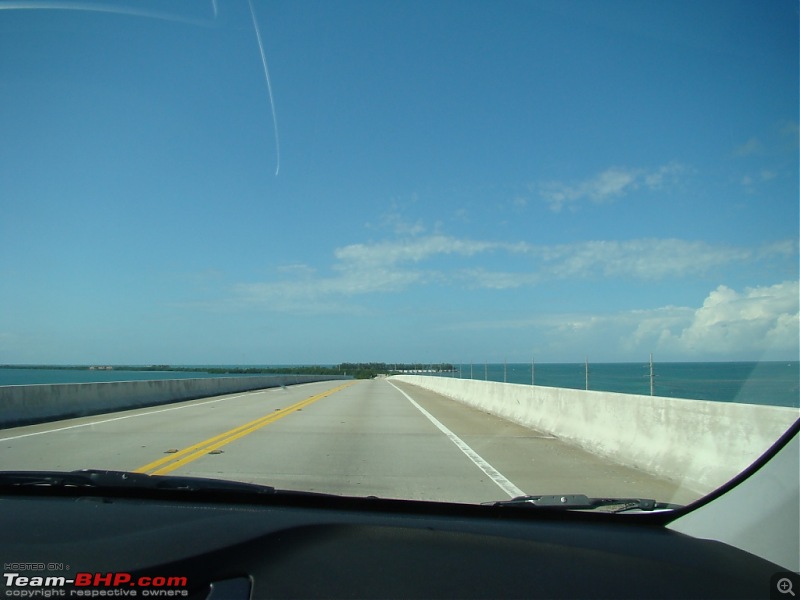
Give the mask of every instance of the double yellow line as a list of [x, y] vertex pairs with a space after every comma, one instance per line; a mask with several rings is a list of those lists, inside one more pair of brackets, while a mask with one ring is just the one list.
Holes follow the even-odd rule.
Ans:
[[138, 468], [135, 472], [153, 475], [164, 475], [213, 451], [307, 406], [323, 398], [354, 384], [356, 382], [349, 382], [296, 403], [288, 407], [274, 412], [191, 446]]

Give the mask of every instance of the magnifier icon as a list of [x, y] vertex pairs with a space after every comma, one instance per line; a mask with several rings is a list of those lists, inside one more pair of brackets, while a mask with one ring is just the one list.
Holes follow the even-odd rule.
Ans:
[[788, 578], [785, 577], [778, 580], [776, 584], [777, 589], [779, 593], [784, 594], [789, 594], [793, 597], [796, 596], [792, 588], [793, 586], [792, 581]]

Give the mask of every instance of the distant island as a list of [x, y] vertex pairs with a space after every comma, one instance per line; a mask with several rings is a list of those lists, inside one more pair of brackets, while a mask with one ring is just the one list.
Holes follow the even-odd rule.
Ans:
[[0, 368], [29, 369], [84, 370], [158, 371], [187, 372], [199, 372], [223, 375], [253, 375], [276, 374], [321, 375], [348, 375], [358, 379], [369, 379], [377, 376], [404, 373], [438, 373], [455, 371], [455, 367], [449, 363], [428, 364], [418, 363], [384, 363], [380, 362], [360, 363], [348, 363], [329, 366], [309, 365], [274, 367], [232, 367], [218, 366], [214, 367], [174, 366], [165, 364], [151, 365], [0, 365]]

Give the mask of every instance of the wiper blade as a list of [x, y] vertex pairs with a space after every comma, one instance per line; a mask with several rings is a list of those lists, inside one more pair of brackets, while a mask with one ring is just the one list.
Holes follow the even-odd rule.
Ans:
[[608, 507], [611, 512], [621, 512], [631, 510], [649, 511], [680, 508], [680, 505], [667, 503], [645, 498], [597, 498], [589, 497], [583, 494], [564, 494], [562, 495], [531, 495], [521, 496], [506, 500], [482, 503], [483, 505], [496, 506], [516, 506], [562, 510], [593, 510], [603, 507]]
[[14, 489], [36, 487], [112, 489], [131, 488], [153, 490], [231, 492], [243, 492], [257, 494], [276, 494], [275, 488], [268, 486], [241, 482], [192, 477], [150, 475], [135, 472], [89, 469], [70, 471], [0, 471], [0, 489]]

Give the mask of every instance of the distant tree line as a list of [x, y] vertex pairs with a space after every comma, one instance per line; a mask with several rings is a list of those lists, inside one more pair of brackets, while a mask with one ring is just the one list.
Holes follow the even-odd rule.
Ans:
[[[348, 362], [333, 366], [320, 366], [248, 367], [209, 367], [175, 366], [163, 364], [155, 365], [114, 365], [113, 370], [134, 371], [161, 371], [184, 372], [199, 372], [223, 375], [263, 375], [267, 374], [314, 375], [347, 375], [357, 379], [369, 379], [381, 374], [387, 375], [410, 371], [433, 372], [451, 372], [455, 370], [454, 366], [449, 363], [386, 363], [382, 362], [354, 363]], [[86, 370], [89, 366], [71, 365], [67, 366], [39, 365], [0, 365], [0, 368], [26, 368], [69, 369]]]
[[404, 372], [414, 371], [427, 372], [451, 372], [455, 370], [454, 366], [449, 363], [395, 363], [371, 362], [369, 363], [341, 363], [339, 366], [339, 372], [353, 375], [357, 379], [361, 379], [372, 378], [379, 374], [385, 374], [389, 375]]

